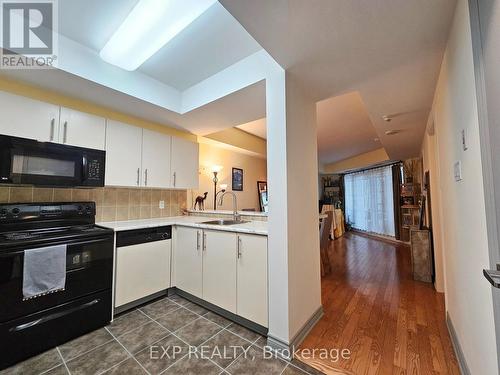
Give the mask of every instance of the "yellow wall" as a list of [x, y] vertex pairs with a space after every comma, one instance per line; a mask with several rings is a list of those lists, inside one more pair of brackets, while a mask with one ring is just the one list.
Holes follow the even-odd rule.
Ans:
[[232, 128], [204, 136], [207, 138], [243, 149], [253, 152], [262, 156], [266, 157], [267, 153], [267, 147], [266, 140], [241, 130], [237, 128]]
[[340, 173], [348, 170], [361, 168], [366, 167], [382, 162], [390, 160], [384, 148], [381, 148], [376, 150], [365, 153], [334, 163], [325, 165], [322, 172], [325, 173]]
[[[241, 153], [204, 143], [200, 143], [200, 169], [199, 190], [191, 191], [192, 197], [188, 196], [188, 204], [190, 201], [192, 206], [192, 200], [198, 195], [202, 195], [204, 191], [209, 193], [205, 203], [205, 209], [213, 209], [213, 195], [214, 191], [213, 176], [211, 169], [212, 165], [219, 165], [223, 167], [218, 176], [219, 180], [218, 184], [228, 184], [228, 190], [232, 190], [231, 183], [231, 178], [232, 168], [234, 167], [243, 169], [244, 189], [242, 192], [235, 192], [238, 200], [238, 209], [249, 208], [254, 208], [259, 212], [259, 204], [257, 190], [257, 181], [267, 181], [267, 167], [265, 159]], [[228, 210], [232, 209], [232, 201], [231, 197], [225, 197], [223, 206], [217, 208]]]
[[151, 130], [180, 137], [193, 141], [197, 139], [193, 134], [140, 118], [122, 113], [100, 105], [64, 95], [54, 91], [48, 90], [0, 76], [0, 90], [23, 96], [42, 101], [74, 109], [83, 112], [126, 123]]

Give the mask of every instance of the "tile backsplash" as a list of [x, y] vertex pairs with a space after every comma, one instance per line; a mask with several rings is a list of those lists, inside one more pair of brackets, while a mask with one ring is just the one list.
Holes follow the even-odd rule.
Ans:
[[[44, 188], [13, 186], [0, 186], [0, 203], [58, 202], [96, 201], [96, 222], [133, 220], [134, 219], [145, 219], [162, 217], [179, 216], [187, 206], [187, 190], [125, 188], [116, 188], [112, 187], [83, 189], [59, 188]], [[164, 201], [164, 209], [159, 209], [160, 201]]]

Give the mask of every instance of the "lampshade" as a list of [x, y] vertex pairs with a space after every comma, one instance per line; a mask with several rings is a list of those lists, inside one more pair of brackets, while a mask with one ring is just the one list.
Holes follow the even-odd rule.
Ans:
[[219, 165], [213, 165], [211, 169], [213, 173], [214, 172], [218, 172], [217, 173], [221, 171], [223, 167]]

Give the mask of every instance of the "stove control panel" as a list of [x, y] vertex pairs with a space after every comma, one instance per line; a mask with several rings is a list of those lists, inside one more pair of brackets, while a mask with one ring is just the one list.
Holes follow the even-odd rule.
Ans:
[[94, 202], [76, 202], [74, 203], [59, 203], [43, 204], [37, 203], [15, 204], [0, 204], [0, 224], [5, 223], [17, 223], [38, 221], [51, 220], [57, 220], [78, 219], [90, 222], [94, 220], [96, 211]]

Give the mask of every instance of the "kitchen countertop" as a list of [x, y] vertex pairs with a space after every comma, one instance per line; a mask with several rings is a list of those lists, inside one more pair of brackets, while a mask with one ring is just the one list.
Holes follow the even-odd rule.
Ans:
[[[233, 215], [233, 211], [231, 210], [202, 210], [204, 211], [198, 210], [188, 209], [187, 212], [192, 213], [201, 214], [205, 213], [205, 214], [226, 215]], [[246, 216], [267, 217], [268, 213], [264, 212], [250, 211], [238, 211], [238, 214]]]
[[179, 216], [175, 217], [171, 217], [151, 219], [108, 222], [100, 222], [95, 224], [118, 231], [148, 228], [161, 226], [172, 225], [214, 230], [252, 234], [263, 235], [267, 236], [268, 232], [267, 227], [267, 222], [263, 221], [250, 221], [246, 223], [231, 225], [219, 225], [201, 224], [205, 221], [216, 220], [212, 217], [196, 216]]

